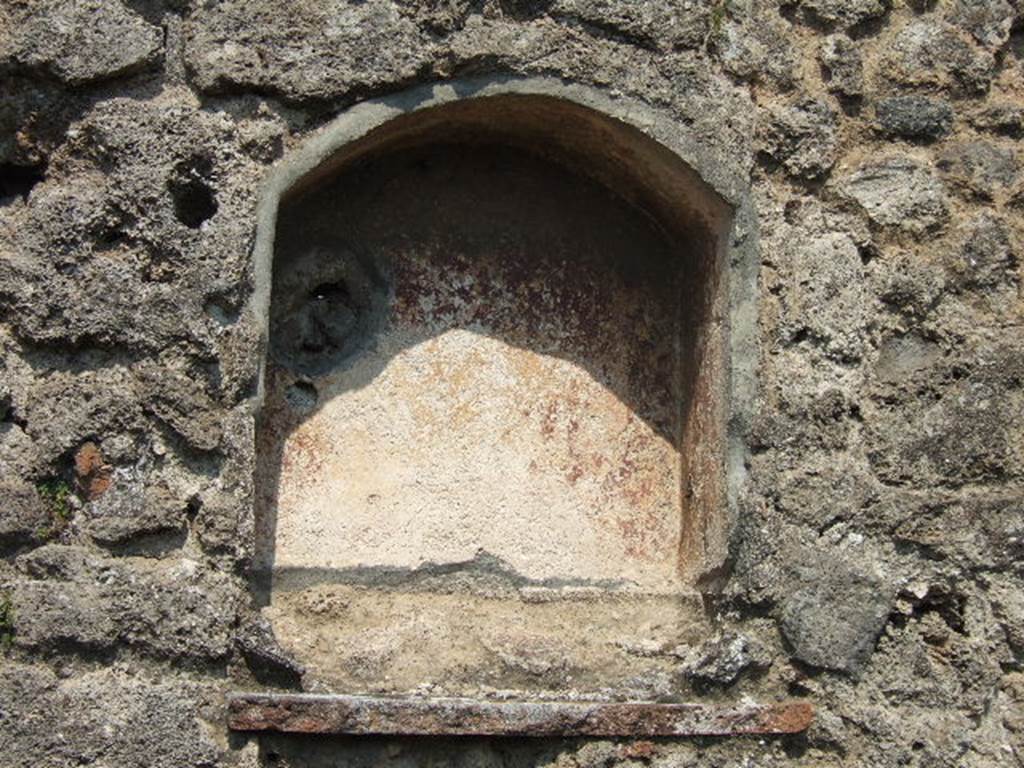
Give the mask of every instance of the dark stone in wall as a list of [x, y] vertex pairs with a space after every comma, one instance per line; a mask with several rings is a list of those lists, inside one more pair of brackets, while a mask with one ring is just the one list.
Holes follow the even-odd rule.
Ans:
[[892, 588], [877, 578], [852, 567], [833, 562], [822, 570], [806, 566], [806, 562], [814, 563], [815, 556], [810, 556], [805, 562], [806, 583], [798, 585], [783, 601], [780, 627], [796, 658], [809, 665], [850, 673], [859, 673], [870, 655], [876, 640], [886, 623], [893, 600]]
[[953, 121], [953, 109], [947, 102], [919, 96], [898, 96], [881, 100], [876, 104], [875, 111], [880, 130], [889, 135], [910, 139], [935, 140], [950, 132]]
[[888, 0], [801, 0], [800, 7], [807, 15], [813, 21], [830, 26], [834, 25], [843, 28], [850, 28], [881, 16], [885, 14], [890, 6]]
[[965, 236], [960, 244], [952, 249], [950, 269], [953, 284], [959, 289], [989, 289], [1001, 286], [1011, 286], [1020, 283], [1018, 254], [1011, 237], [1011, 231], [1004, 219], [985, 212], [965, 223]]

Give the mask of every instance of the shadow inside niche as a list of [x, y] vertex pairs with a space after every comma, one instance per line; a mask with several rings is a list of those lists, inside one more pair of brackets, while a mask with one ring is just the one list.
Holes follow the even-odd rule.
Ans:
[[[497, 527], [516, 504], [534, 504], [521, 518], [534, 521], [569, 496], [575, 504], [624, 510], [606, 523], [623, 542], [623, 552], [644, 561], [679, 546], [677, 518], [684, 503], [679, 452], [700, 365], [699, 327], [706, 319], [714, 246], [705, 232], [678, 227], [619, 197], [579, 168], [513, 144], [434, 142], [359, 160], [328, 181], [281, 204], [275, 249], [266, 399], [258, 424], [256, 595], [266, 605], [278, 545], [278, 512], [285, 480], [293, 496], [330, 492], [331, 483], [362, 499], [359, 513], [368, 521], [396, 516], [382, 487], [402, 489], [393, 503], [428, 510], [390, 529], [386, 526], [362, 554], [373, 555], [373, 547], [418, 546], [429, 555], [432, 539], [457, 539], [464, 529], [435, 530], [440, 519], [479, 502]], [[363, 558], [348, 565], [395, 565]], [[522, 547], [547, 545], [539, 537]]]

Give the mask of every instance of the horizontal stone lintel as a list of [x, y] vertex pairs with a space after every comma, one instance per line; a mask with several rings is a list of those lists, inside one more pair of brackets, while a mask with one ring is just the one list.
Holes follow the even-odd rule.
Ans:
[[229, 728], [238, 731], [268, 731], [311, 734], [556, 737], [569, 736], [622, 737], [676, 737], [798, 733], [808, 728], [814, 717], [812, 704], [800, 700], [768, 704], [742, 703], [729, 706], [701, 703], [504, 701], [458, 698], [392, 697], [305, 694], [236, 694], [229, 698]]

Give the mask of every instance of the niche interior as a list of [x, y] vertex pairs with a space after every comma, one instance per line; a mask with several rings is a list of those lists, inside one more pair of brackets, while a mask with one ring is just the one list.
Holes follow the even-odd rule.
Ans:
[[326, 686], [348, 692], [399, 692], [423, 686], [457, 695], [489, 690], [621, 689], [673, 662], [634, 651], [640, 644], [685, 643], [707, 632], [694, 583], [707, 568], [705, 537], [724, 509], [728, 323], [723, 241], [730, 211], [675, 154], [626, 123], [570, 101], [543, 95], [508, 94], [464, 99], [399, 115], [350, 141], [291, 185], [279, 202], [274, 233], [263, 404], [258, 421], [257, 509], [260, 592], [280, 643]]

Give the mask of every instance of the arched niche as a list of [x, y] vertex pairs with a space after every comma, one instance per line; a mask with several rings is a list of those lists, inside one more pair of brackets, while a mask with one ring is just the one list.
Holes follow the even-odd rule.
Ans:
[[266, 610], [283, 645], [330, 685], [348, 690], [397, 691], [428, 683], [457, 694], [485, 686], [559, 689], [568, 678], [577, 686], [613, 686], [671, 663], [622, 651], [632, 643], [692, 642], [705, 630], [695, 583], [722, 566], [738, 477], [737, 440], [727, 426], [743, 422], [741, 383], [749, 365], [750, 251], [737, 248], [737, 213], [745, 204], [720, 168], [698, 173], [702, 155], [675, 121], [590, 90], [544, 79], [455, 82], [356, 106], [276, 169], [264, 196], [257, 242], [257, 309], [268, 333], [257, 424], [257, 573]]

